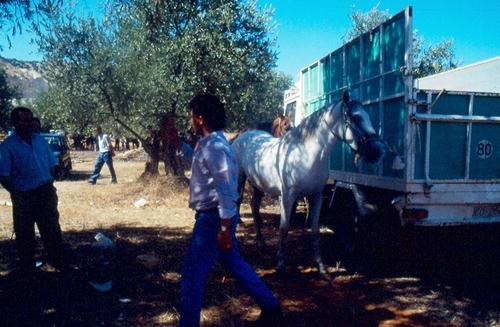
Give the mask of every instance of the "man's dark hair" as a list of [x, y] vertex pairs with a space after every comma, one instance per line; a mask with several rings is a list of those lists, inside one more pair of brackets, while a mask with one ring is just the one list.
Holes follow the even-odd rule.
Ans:
[[190, 102], [189, 107], [193, 112], [194, 115], [198, 116], [202, 116], [205, 121], [209, 127], [216, 131], [224, 129], [226, 126], [226, 114], [224, 106], [222, 102], [216, 96], [208, 94], [201, 94], [194, 97]]
[[21, 112], [26, 113], [32, 113], [31, 109], [30, 109], [26, 107], [17, 107], [13, 109], [10, 116], [12, 124], [15, 126], [18, 122], [20, 119], [20, 114]]

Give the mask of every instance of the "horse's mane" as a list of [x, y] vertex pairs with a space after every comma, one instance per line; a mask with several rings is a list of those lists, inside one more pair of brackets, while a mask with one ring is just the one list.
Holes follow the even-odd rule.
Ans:
[[334, 108], [340, 101], [328, 104], [320, 108], [302, 120], [302, 121], [296, 128], [296, 133], [300, 134], [301, 141], [305, 141], [305, 140], [313, 135], [318, 129], [321, 122], [322, 117], [328, 112]]
[[[336, 106], [342, 103], [343, 99], [333, 103], [327, 104], [322, 107], [302, 120], [301, 124], [297, 125], [298, 133], [301, 135], [302, 141], [312, 135], [310, 131], [316, 131], [319, 129], [319, 125], [323, 116], [327, 114], [327, 112], [331, 111]], [[353, 108], [357, 104], [360, 102], [355, 99], [351, 98], [347, 98], [346, 103], [349, 108]]]

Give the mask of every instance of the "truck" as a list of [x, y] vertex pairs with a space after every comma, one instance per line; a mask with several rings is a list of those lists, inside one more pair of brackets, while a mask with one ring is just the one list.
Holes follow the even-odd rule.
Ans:
[[292, 113], [293, 124], [298, 125], [302, 119], [325, 105], [338, 101], [343, 91], [348, 90], [353, 97], [360, 101], [369, 113], [373, 124], [386, 144], [385, 156], [375, 164], [357, 162], [355, 153], [344, 143], [335, 147], [329, 159], [329, 180], [325, 188], [323, 210], [340, 226], [354, 234], [364, 229], [374, 231], [377, 226], [386, 231], [403, 226], [420, 226], [433, 227], [500, 223], [500, 98], [499, 89], [500, 57], [483, 62], [419, 79], [413, 77], [412, 24], [412, 8], [411, 5], [377, 27], [345, 44], [341, 47], [300, 70], [298, 81], [284, 93], [284, 114]]

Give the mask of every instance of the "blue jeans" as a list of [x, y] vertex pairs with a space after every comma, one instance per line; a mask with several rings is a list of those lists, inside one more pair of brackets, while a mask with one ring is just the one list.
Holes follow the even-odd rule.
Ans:
[[90, 178], [91, 181], [95, 182], [99, 176], [99, 174], [105, 162], [108, 167], [111, 175], [112, 181], [116, 181], [116, 176], [115, 171], [113, 165], [113, 161], [112, 157], [111, 152], [100, 152], [98, 155], [95, 163], [93, 172]]
[[202, 302], [206, 279], [217, 259], [228, 269], [243, 288], [256, 302], [262, 310], [271, 310], [279, 304], [278, 300], [262, 281], [253, 269], [242, 257], [239, 251], [235, 234], [236, 226], [239, 219], [239, 215], [234, 216], [231, 220], [231, 232], [233, 247], [228, 253], [224, 253], [219, 250], [217, 235], [220, 228], [220, 219], [217, 208], [202, 212], [197, 212], [195, 217], [196, 221], [194, 226], [192, 235], [182, 269], [180, 311], [179, 327], [199, 326]]

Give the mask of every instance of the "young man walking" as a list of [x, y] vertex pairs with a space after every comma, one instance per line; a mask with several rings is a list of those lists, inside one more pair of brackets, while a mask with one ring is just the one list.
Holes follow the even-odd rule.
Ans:
[[180, 140], [172, 118], [162, 121], [168, 126], [163, 129], [166, 133], [165, 138], [172, 143], [177, 150], [181, 151], [187, 163], [191, 165], [190, 191], [189, 206], [196, 211], [193, 231], [182, 269], [180, 312], [179, 326], [184, 327], [199, 326], [205, 280], [217, 259], [229, 270], [244, 289], [257, 303], [262, 311], [259, 321], [261, 326], [279, 326], [282, 315], [281, 307], [278, 300], [266, 286], [247, 262], [241, 256], [236, 239], [235, 232], [239, 217], [237, 202], [239, 195], [237, 191], [237, 164], [230, 146], [223, 134], [226, 121], [225, 108], [218, 98], [212, 95], [198, 95], [190, 103], [191, 124], [195, 133], [201, 137], [194, 149]]
[[104, 163], [108, 166], [111, 176], [111, 183], [113, 184], [117, 183], [116, 175], [113, 164], [113, 158], [114, 152], [112, 146], [111, 140], [108, 134], [103, 133], [102, 128], [99, 126], [95, 128], [95, 133], [99, 148], [99, 153], [95, 163], [93, 172], [88, 182], [89, 183], [95, 185], [96, 181], [99, 176]]

